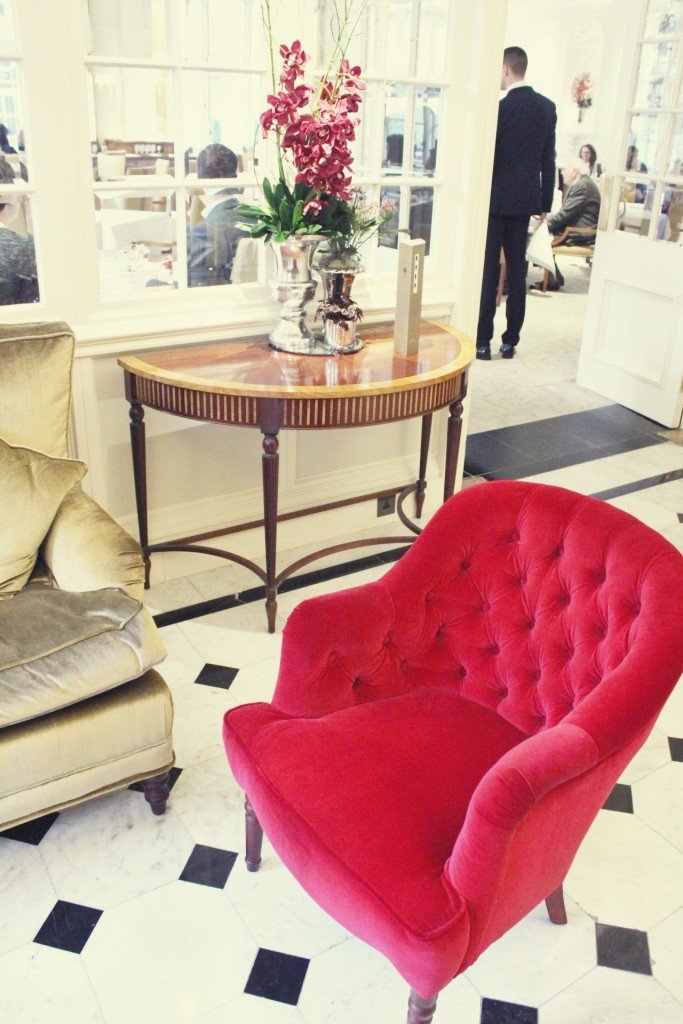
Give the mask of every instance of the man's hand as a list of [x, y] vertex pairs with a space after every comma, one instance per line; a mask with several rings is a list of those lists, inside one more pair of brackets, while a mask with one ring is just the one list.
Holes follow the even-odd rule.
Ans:
[[539, 226], [545, 222], [548, 215], [547, 212], [544, 212], [539, 215], [538, 219], [539, 223]]

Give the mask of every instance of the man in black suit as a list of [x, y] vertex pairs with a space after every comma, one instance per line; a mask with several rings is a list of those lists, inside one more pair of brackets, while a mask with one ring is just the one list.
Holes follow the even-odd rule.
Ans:
[[552, 102], [533, 90], [524, 80], [528, 63], [526, 53], [520, 47], [509, 47], [504, 50], [501, 87], [507, 94], [500, 100], [477, 339], [477, 359], [491, 359], [490, 341], [493, 336], [501, 247], [505, 254], [508, 294], [506, 309], [507, 328], [502, 337], [502, 358], [513, 358], [524, 320], [526, 291], [526, 249], [529, 218], [535, 214], [542, 222], [551, 208], [555, 183], [555, 141], [556, 109]]

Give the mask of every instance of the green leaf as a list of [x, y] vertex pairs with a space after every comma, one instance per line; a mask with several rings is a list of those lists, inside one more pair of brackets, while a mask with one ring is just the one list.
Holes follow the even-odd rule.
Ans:
[[292, 213], [290, 206], [286, 198], [283, 198], [279, 207], [279, 217], [281, 225], [283, 229], [290, 230], [292, 227], [291, 213]]
[[266, 200], [271, 209], [275, 209], [274, 201], [273, 190], [268, 178], [264, 177], [263, 182], [263, 192]]
[[295, 205], [292, 215], [292, 225], [293, 229], [297, 229], [300, 224], [302, 220], [302, 212], [304, 204], [304, 200], [299, 198]]

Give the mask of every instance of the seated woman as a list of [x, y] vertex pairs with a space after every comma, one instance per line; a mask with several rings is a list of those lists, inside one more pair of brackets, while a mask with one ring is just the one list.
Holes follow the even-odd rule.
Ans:
[[[39, 296], [34, 243], [32, 237], [24, 237], [8, 227], [15, 219], [20, 209], [20, 197], [16, 194], [0, 195], [0, 305], [10, 305], [38, 301]], [[0, 183], [14, 183], [14, 174], [11, 165], [4, 160], [0, 160]]]
[[601, 177], [604, 172], [604, 167], [597, 161], [597, 151], [593, 145], [587, 143], [582, 145], [579, 151], [578, 156], [581, 160], [585, 161], [589, 168], [588, 172], [590, 177], [596, 180]]

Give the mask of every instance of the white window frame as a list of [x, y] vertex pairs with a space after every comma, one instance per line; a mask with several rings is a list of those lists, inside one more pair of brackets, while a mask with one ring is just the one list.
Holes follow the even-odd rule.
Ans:
[[[2, 309], [7, 323], [38, 319], [66, 319], [84, 344], [135, 345], [135, 339], [159, 339], [159, 345], [262, 332], [277, 314], [268, 283], [269, 271], [263, 268], [258, 283], [182, 290], [162, 296], [152, 294], [126, 301], [100, 302], [94, 203], [95, 191], [122, 190], [122, 184], [93, 181], [86, 80], [89, 66], [139, 66], [168, 68], [178, 82], [182, 70], [245, 72], [262, 76], [264, 106], [270, 83], [267, 68], [241, 67], [213, 62], [182, 61], [180, 52], [165, 59], [136, 60], [89, 55], [81, 0], [41, 0], [41, 22], [36, 29], [34, 0], [14, 0], [24, 72], [25, 131], [31, 181], [16, 190], [37, 195], [33, 214], [41, 298], [39, 303]], [[387, 183], [400, 188], [423, 187], [434, 188], [431, 250], [435, 274], [425, 282], [424, 305], [431, 316], [448, 316], [455, 293], [451, 274], [453, 238], [448, 222], [453, 200], [441, 170], [449, 166], [449, 154], [457, 151], [448, 138], [450, 79], [391, 78], [363, 75], [381, 88], [388, 81], [399, 81], [409, 86], [434, 85], [442, 89], [438, 158], [434, 177], [377, 174], [353, 179], [378, 189]], [[176, 191], [176, 213], [185, 211], [185, 194], [197, 185], [184, 179], [182, 126], [178, 93], [175, 94], [175, 174], [162, 179], [145, 175], [145, 191]], [[362, 300], [368, 319], [384, 316], [394, 307], [395, 276], [376, 277], [371, 266], [361, 280]], [[279, 23], [285, 27], [283, 42], [300, 26], [301, 0], [282, 0]], [[404, 147], [406, 166], [412, 157], [413, 110], [408, 106]], [[184, 223], [179, 223], [177, 237], [179, 261], [186, 247]], [[172, 0], [179, 16], [184, 0]], [[383, 118], [383, 102], [377, 102], [378, 117]], [[125, 186], [140, 191], [140, 180]], [[402, 202], [403, 217], [408, 218], [408, 203]], [[315, 0], [307, 0], [314, 14]], [[451, 40], [453, 17], [448, 27]], [[16, 59], [8, 53], [2, 59]]]

